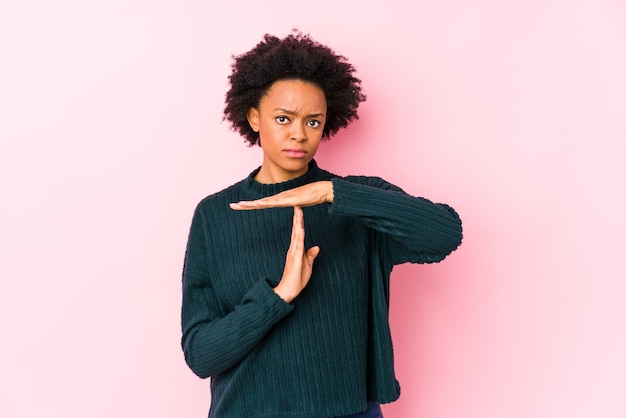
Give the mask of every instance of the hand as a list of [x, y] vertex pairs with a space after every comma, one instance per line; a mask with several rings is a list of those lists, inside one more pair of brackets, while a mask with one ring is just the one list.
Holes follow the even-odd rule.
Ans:
[[334, 198], [332, 181], [320, 181], [311, 183], [254, 201], [242, 201], [230, 204], [231, 209], [238, 210], [249, 210], [297, 206], [304, 207], [316, 205], [328, 202], [332, 203]]
[[292, 231], [290, 245], [287, 252], [285, 266], [282, 278], [278, 285], [273, 289], [276, 294], [282, 298], [285, 302], [289, 303], [296, 298], [308, 283], [312, 273], [313, 262], [319, 253], [319, 247], [315, 246], [306, 251], [304, 245], [304, 237], [305, 235], [303, 213], [301, 207], [295, 205], [294, 211]]

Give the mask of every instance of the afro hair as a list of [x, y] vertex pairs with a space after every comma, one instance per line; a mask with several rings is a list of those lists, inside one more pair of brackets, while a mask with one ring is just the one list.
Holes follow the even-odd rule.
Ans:
[[355, 68], [344, 57], [336, 54], [329, 48], [294, 30], [291, 34], [282, 39], [266, 34], [261, 42], [248, 52], [238, 56], [233, 56], [232, 72], [229, 77], [230, 89], [226, 94], [224, 114], [224, 119], [229, 121], [233, 130], [240, 133], [251, 146], [259, 143], [259, 133], [253, 131], [248, 122], [247, 115], [250, 108], [258, 108], [261, 99], [275, 82], [281, 80], [301, 80], [315, 84], [323, 90], [327, 103], [327, 115], [322, 138], [328, 139], [339, 130], [358, 118], [357, 109], [360, 103], [366, 100], [361, 90], [360, 79], [354, 77]]

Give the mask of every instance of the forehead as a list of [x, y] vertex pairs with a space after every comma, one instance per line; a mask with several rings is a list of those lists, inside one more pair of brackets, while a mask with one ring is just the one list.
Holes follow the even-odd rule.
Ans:
[[313, 83], [301, 80], [280, 80], [273, 83], [261, 99], [260, 106], [267, 105], [273, 106], [279, 104], [282, 106], [290, 105], [300, 107], [304, 106], [309, 107], [326, 107], [326, 101], [324, 92], [320, 87]]

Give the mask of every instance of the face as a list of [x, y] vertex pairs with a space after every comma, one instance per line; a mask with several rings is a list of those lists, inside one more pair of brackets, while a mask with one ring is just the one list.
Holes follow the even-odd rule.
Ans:
[[260, 142], [263, 152], [263, 163], [255, 179], [262, 183], [276, 183], [286, 181], [300, 176], [307, 172], [309, 162], [313, 159], [321, 141], [327, 109], [326, 99], [323, 91], [317, 85], [299, 80], [282, 80], [274, 83], [260, 101], [258, 108], [251, 108], [248, 113], [248, 120], [254, 132], [259, 132]]

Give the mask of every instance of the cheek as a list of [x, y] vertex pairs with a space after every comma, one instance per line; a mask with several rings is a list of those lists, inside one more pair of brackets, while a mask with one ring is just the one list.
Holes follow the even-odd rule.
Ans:
[[310, 145], [312, 149], [316, 150], [318, 149], [320, 145], [322, 140], [321, 138], [321, 134], [317, 134], [313, 139], [312, 141], [310, 136], [309, 139]]
[[278, 133], [284, 130], [286, 126], [278, 124], [274, 119], [263, 120], [260, 126], [263, 130], [269, 133]]
[[317, 142], [321, 141], [323, 133], [323, 128], [319, 128], [315, 129], [310, 129], [307, 135], [309, 139]]
[[270, 140], [275, 136], [274, 129], [273, 125], [266, 122], [261, 122], [259, 125], [259, 134], [261, 138], [265, 138], [266, 140]]

